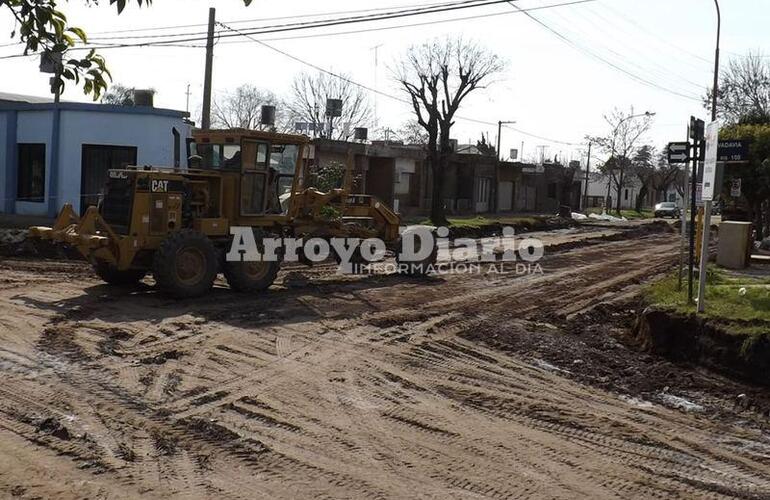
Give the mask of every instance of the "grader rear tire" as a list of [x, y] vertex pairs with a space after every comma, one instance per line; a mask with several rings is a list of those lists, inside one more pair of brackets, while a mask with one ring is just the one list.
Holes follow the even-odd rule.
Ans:
[[131, 269], [127, 270], [119, 270], [109, 264], [101, 262], [97, 262], [93, 267], [96, 275], [108, 284], [119, 286], [134, 285], [140, 281], [146, 276], [147, 272], [143, 270], [135, 270]]
[[155, 253], [153, 265], [155, 279], [160, 290], [176, 298], [190, 298], [204, 295], [211, 290], [218, 271], [218, 261], [216, 251], [211, 241], [203, 234], [193, 230], [182, 230], [170, 234]]
[[280, 266], [278, 262], [225, 262], [223, 272], [231, 289], [237, 292], [250, 293], [263, 291], [269, 288], [275, 280]]

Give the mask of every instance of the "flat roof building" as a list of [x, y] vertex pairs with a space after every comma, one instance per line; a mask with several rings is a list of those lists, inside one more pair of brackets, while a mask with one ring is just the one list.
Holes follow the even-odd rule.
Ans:
[[65, 203], [71, 203], [76, 211], [84, 211], [87, 206], [96, 204], [109, 169], [132, 165], [186, 166], [186, 141], [191, 135], [192, 126], [186, 112], [143, 106], [123, 106], [89, 103], [66, 102], [54, 103], [51, 99], [0, 92], [0, 213], [54, 217]]

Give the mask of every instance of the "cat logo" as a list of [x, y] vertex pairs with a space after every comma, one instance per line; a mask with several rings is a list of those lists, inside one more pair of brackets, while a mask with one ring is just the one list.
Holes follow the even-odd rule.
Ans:
[[151, 191], [154, 192], [167, 192], [168, 188], [168, 180], [152, 180], [151, 183]]

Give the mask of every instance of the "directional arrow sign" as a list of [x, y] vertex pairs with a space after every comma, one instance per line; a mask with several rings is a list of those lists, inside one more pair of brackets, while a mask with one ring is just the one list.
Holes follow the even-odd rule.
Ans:
[[688, 148], [689, 150], [689, 144], [686, 142], [677, 142], [673, 143], [670, 143], [668, 147], [668, 162], [672, 164], [682, 163], [686, 163], [689, 159]]

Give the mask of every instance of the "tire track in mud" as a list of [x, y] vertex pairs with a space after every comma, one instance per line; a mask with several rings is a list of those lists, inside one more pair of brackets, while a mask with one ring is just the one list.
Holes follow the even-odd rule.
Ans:
[[[656, 255], [641, 264], [628, 250], [665, 252], [677, 247], [669, 237], [653, 236], [632, 241], [609, 242], [546, 257], [543, 276], [517, 276], [510, 270], [492, 277], [450, 276], [428, 287], [414, 281], [388, 289], [378, 287], [355, 289], [362, 283], [332, 284], [334, 290], [356, 289], [349, 304], [324, 317], [321, 297], [305, 297], [302, 290], [291, 290], [283, 295], [306, 302], [310, 311], [294, 320], [282, 313], [278, 297], [259, 302], [266, 317], [240, 311], [254, 303], [238, 297], [228, 303], [206, 305], [205, 313], [178, 315], [167, 321], [116, 321], [128, 337], [119, 336], [107, 351], [100, 339], [109, 334], [85, 317], [57, 320], [57, 326], [67, 333], [66, 342], [49, 337], [40, 355], [0, 351], [0, 368], [15, 366], [13, 385], [36, 395], [33, 400], [15, 400], [18, 406], [41, 412], [62, 405], [81, 415], [95, 412], [110, 432], [94, 437], [98, 457], [113, 468], [108, 472], [133, 485], [149, 485], [157, 493], [240, 498], [260, 493], [267, 497], [302, 495], [365, 498], [397, 498], [416, 494], [500, 498], [547, 496], [724, 495], [769, 492], [768, 464], [717, 448], [708, 425], [701, 429], [690, 418], [664, 409], [638, 410], [619, 399], [457, 336], [516, 318], [523, 334], [530, 334], [542, 314], [566, 315], [602, 302], [608, 291], [626, 291], [670, 265], [667, 257]], [[673, 432], [661, 425], [669, 421], [693, 434], [687, 441], [672, 441]], [[137, 454], [131, 462], [117, 456], [116, 434]], [[17, 381], [26, 370], [43, 368], [46, 380]], [[156, 308], [156, 317], [174, 304], [153, 305], [152, 299], [125, 297]], [[99, 313], [100, 325], [121, 314]], [[72, 451], [76, 456], [91, 457], [91, 448]], [[18, 427], [19, 434], [30, 438], [29, 429]]]

